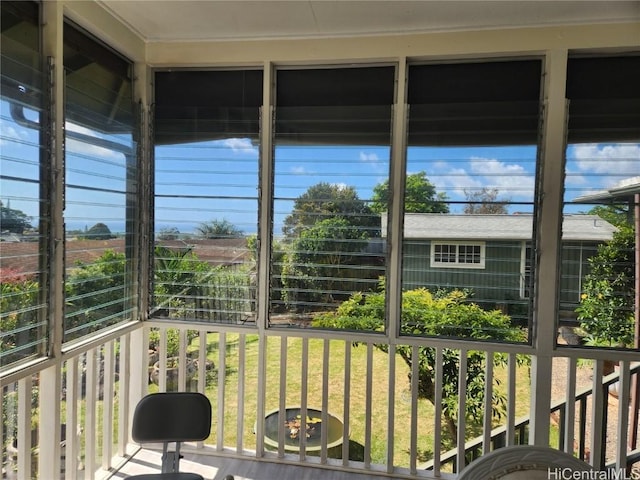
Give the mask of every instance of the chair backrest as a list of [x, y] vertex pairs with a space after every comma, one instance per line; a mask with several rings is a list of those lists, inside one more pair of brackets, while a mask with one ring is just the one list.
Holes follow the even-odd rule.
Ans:
[[132, 434], [133, 440], [139, 443], [152, 442], [167, 442], [200, 441], [205, 440], [210, 435], [211, 425], [211, 404], [208, 398], [202, 394], [193, 392], [167, 392], [150, 394], [142, 398], [136, 406], [133, 419]]
[[593, 476], [587, 476], [592, 469], [590, 465], [567, 453], [548, 447], [524, 445], [517, 445], [500, 448], [480, 457], [468, 465], [460, 474], [459, 480], [537, 480], [562, 477], [563, 470], [570, 472], [585, 472], [585, 477], [577, 473], [570, 478], [597, 478]]

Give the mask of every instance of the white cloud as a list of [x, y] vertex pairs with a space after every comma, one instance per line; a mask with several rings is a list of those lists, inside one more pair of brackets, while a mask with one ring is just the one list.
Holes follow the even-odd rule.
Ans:
[[65, 147], [68, 152], [83, 155], [108, 159], [122, 159], [122, 153], [111, 149], [102, 147], [91, 143], [91, 138], [99, 139], [103, 139], [98, 133], [91, 129], [69, 122], [65, 122], [65, 129], [70, 132], [78, 133], [89, 138], [85, 141], [81, 141], [77, 139], [70, 138], [65, 142]]
[[304, 166], [294, 166], [290, 168], [291, 173], [292, 173], [296, 175], [304, 175], [308, 173]]
[[257, 155], [258, 151], [257, 147], [252, 144], [250, 139], [246, 138], [230, 138], [226, 139], [222, 142], [225, 147], [230, 148], [235, 152], [240, 153], [249, 153]]
[[573, 156], [578, 170], [585, 173], [614, 174], [618, 174], [632, 176], [637, 175], [640, 170], [640, 144], [618, 144], [612, 145], [590, 144], [581, 144], [573, 147]]
[[379, 159], [378, 155], [375, 153], [370, 153], [360, 152], [359, 155], [360, 161], [370, 163], [376, 163], [380, 160]]
[[532, 200], [534, 191], [535, 181], [534, 174], [527, 171], [522, 165], [516, 164], [510, 164], [494, 159], [478, 157], [472, 157], [470, 160], [470, 166], [472, 174], [480, 177], [480, 181], [482, 185], [490, 188], [496, 188], [499, 192], [501, 197], [526, 197]]
[[471, 175], [463, 168], [451, 168], [444, 162], [439, 163], [439, 168], [444, 172], [434, 176], [428, 176], [429, 181], [434, 184], [438, 192], [446, 192], [450, 199], [454, 196], [465, 197], [464, 190], [472, 188], [480, 188], [482, 185], [478, 178]]
[[4, 123], [0, 123], [0, 145], [6, 145], [14, 141], [23, 141], [28, 139], [28, 132], [23, 129], [17, 129], [13, 126], [8, 124]]

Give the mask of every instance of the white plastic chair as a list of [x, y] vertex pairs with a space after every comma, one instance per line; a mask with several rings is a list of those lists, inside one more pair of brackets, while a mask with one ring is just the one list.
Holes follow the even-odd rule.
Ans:
[[565, 452], [546, 447], [519, 445], [497, 449], [477, 459], [467, 466], [461, 473], [459, 480], [547, 480], [551, 478], [575, 478], [571, 476], [563, 476], [562, 472], [568, 473], [573, 472], [591, 471], [592, 467], [585, 462]]

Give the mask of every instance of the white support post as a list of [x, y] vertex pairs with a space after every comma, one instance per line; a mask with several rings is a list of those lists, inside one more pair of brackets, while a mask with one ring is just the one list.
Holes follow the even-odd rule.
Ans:
[[[387, 222], [387, 240], [388, 262], [386, 283], [387, 317], [387, 330], [391, 343], [395, 344], [400, 332], [401, 323], [402, 283], [401, 275], [402, 271], [402, 243], [404, 216], [404, 201], [406, 166], [407, 104], [407, 58], [399, 58], [396, 81], [396, 96], [393, 113], [390, 177], [389, 181], [390, 189], [389, 196], [391, 203], [388, 207], [389, 211]], [[383, 239], [386, 233], [382, 233]]]
[[[259, 365], [257, 393], [257, 419], [264, 419], [265, 413], [266, 378], [266, 357], [267, 339], [265, 332], [268, 324], [269, 310], [269, 294], [271, 235], [270, 227], [273, 207], [272, 203], [273, 189], [273, 122], [274, 118], [273, 97], [275, 89], [274, 67], [271, 62], [265, 61], [263, 71], [263, 99], [260, 122], [260, 168], [261, 172], [259, 190], [259, 242], [257, 312], [256, 322], [259, 335]], [[263, 456], [264, 450], [264, 421], [258, 421], [256, 427], [256, 456]]]
[[540, 171], [542, 172], [540, 197], [541, 205], [538, 215], [539, 221], [536, 242], [537, 273], [536, 278], [533, 343], [536, 353], [532, 358], [531, 379], [530, 429], [529, 444], [549, 446], [551, 390], [551, 377], [554, 350], [556, 346], [557, 316], [557, 286], [559, 282], [559, 267], [562, 215], [566, 119], [565, 96], [566, 82], [567, 50], [554, 50], [547, 52], [544, 68], [544, 93], [545, 121], [543, 125], [543, 139]]

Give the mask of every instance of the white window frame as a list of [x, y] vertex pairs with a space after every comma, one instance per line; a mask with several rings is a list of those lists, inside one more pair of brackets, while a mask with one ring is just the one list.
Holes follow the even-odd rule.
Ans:
[[[486, 242], [437, 240], [438, 241], [432, 241], [430, 247], [430, 266], [433, 268], [454, 268], [477, 269], [485, 269], [486, 247]], [[460, 261], [460, 247], [480, 247], [480, 261], [477, 263], [466, 263]], [[436, 260], [436, 246], [455, 246], [455, 261], [449, 262], [441, 262]]]
[[521, 245], [521, 254], [520, 287], [520, 299], [526, 299], [530, 298], [530, 290], [527, 295], [527, 285], [529, 277], [533, 274], [533, 266], [529, 263], [531, 259], [529, 250], [533, 248], [530, 241], [523, 241]]

